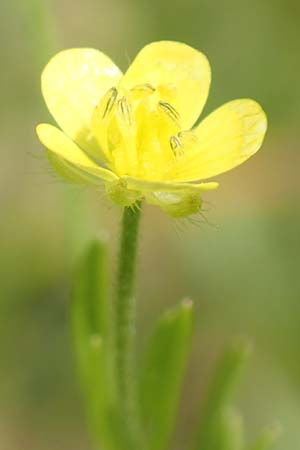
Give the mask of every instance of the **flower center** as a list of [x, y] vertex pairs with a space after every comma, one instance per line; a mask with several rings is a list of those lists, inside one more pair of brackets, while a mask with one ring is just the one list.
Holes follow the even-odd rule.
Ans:
[[92, 121], [92, 128], [101, 148], [107, 159], [108, 164], [115, 173], [120, 176], [129, 176], [149, 180], [171, 180], [175, 172], [180, 158], [184, 157], [186, 146], [191, 138], [190, 133], [181, 131], [180, 116], [170, 103], [164, 99], [169, 97], [173, 87], [165, 86], [160, 86], [156, 89], [149, 84], [142, 84], [128, 90], [112, 88], [102, 97], [95, 111]]

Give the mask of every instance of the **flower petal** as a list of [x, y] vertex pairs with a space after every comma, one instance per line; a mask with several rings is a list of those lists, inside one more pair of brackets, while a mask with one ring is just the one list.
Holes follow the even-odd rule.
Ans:
[[240, 99], [226, 103], [212, 113], [199, 124], [192, 132], [196, 137], [196, 141], [193, 148], [187, 149], [183, 158], [178, 165], [178, 171], [174, 178], [177, 181], [185, 182], [206, 179], [229, 170], [239, 165], [249, 158], [258, 151], [262, 144], [267, 128], [267, 119], [265, 114], [260, 105], [251, 99]]
[[36, 129], [39, 138], [42, 143], [48, 150], [64, 160], [68, 163], [87, 173], [88, 174], [106, 181], [113, 181], [118, 178], [114, 173], [107, 169], [100, 167], [87, 157], [83, 151], [70, 139], [62, 132], [57, 128], [48, 124], [39, 124]]
[[127, 188], [143, 192], [192, 192], [197, 193], [214, 190], [218, 188], [219, 184], [216, 182], [199, 183], [199, 184], [186, 183], [161, 181], [150, 181], [129, 177], [121, 177], [126, 182]]
[[203, 108], [207, 98], [209, 90], [211, 75], [209, 63], [205, 55], [189, 46], [183, 43], [168, 41], [163, 41], [159, 42], [155, 42], [144, 47], [137, 56], [122, 79], [121, 85], [128, 89], [138, 85], [150, 85], [158, 89], [162, 101], [169, 103], [178, 111], [181, 119], [181, 125], [183, 129], [188, 129], [193, 125], [199, 116]]
[[110, 88], [118, 83], [122, 75], [121, 71], [117, 67], [106, 55], [97, 50], [85, 48], [77, 48], [63, 51], [55, 55], [46, 66], [42, 74], [42, 91], [49, 110], [58, 124], [68, 136], [80, 145], [79, 146], [92, 155], [101, 159], [102, 156], [96, 141], [90, 130], [90, 123], [93, 112], [101, 97]]

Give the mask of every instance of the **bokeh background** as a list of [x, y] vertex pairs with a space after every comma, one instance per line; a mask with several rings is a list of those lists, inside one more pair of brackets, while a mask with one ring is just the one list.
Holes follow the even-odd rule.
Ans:
[[183, 41], [205, 52], [210, 59], [213, 75], [211, 93], [204, 114], [226, 101], [239, 97], [251, 97], [260, 101], [269, 116], [269, 130], [263, 150], [244, 166], [220, 177], [220, 191], [205, 195], [205, 211], [196, 223], [173, 221], [157, 209], [147, 206], [143, 221], [139, 279], [139, 319], [141, 351], [157, 317], [161, 312], [184, 296], [189, 296], [196, 301], [197, 317], [193, 356], [181, 405], [176, 448], [183, 448], [197, 402], [201, 401], [217, 357], [227, 343], [238, 334], [250, 336], [256, 349], [248, 365], [236, 402], [243, 411], [250, 440], [264, 424], [280, 422], [283, 430], [278, 449], [297, 450], [300, 440], [300, 179], [299, 127], [300, 111], [299, 73], [300, 5], [297, 0], [229, 0], [222, 2], [207, 0], [12, 0], [1, 3], [0, 26], [1, 57], [0, 94], [1, 174], [0, 178], [1, 238], [0, 263], [1, 285], [0, 320], [0, 448], [4, 450], [74, 450], [85, 450], [91, 447], [86, 430], [74, 368], [68, 329], [69, 290], [73, 263], [91, 237], [106, 235], [110, 239], [112, 271], [115, 263], [115, 244], [121, 211], [108, 203], [100, 192], [69, 186], [54, 174], [34, 133], [34, 125], [49, 118], [41, 97], [39, 80], [41, 69], [51, 55], [63, 48], [90, 46], [106, 52], [124, 69], [143, 45], [154, 40], [167, 39]]

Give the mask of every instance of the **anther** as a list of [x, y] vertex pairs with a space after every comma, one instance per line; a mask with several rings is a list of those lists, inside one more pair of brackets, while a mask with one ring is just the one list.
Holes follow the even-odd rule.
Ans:
[[181, 155], [184, 154], [184, 148], [182, 143], [179, 137], [175, 135], [172, 135], [170, 138], [170, 146], [175, 156]]
[[197, 136], [191, 131], [182, 131], [178, 133], [178, 136], [183, 146], [187, 147], [187, 148], [195, 146], [197, 144], [198, 140]]
[[154, 92], [155, 90], [155, 89], [152, 85], [148, 83], [144, 83], [144, 84], [137, 85], [132, 88], [131, 91], [138, 90], [143, 91]]
[[109, 97], [108, 98], [103, 114], [103, 119], [111, 112], [114, 106], [118, 95], [118, 91], [116, 87], [112, 87], [105, 95], [105, 97]]
[[159, 104], [159, 108], [167, 114], [173, 121], [177, 122], [180, 120], [180, 116], [176, 109], [168, 103], [166, 102], [160, 101]]
[[127, 123], [129, 126], [131, 123], [131, 108], [129, 103], [126, 97], [124, 95], [118, 102], [119, 110], [124, 119]]

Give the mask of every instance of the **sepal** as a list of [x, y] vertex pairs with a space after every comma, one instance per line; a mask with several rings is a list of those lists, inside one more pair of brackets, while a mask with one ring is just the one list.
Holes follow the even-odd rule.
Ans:
[[121, 179], [117, 180], [106, 184], [106, 192], [109, 198], [115, 203], [123, 207], [128, 207], [133, 206], [136, 202], [142, 198], [141, 192], [134, 190], [128, 189], [126, 181]]
[[201, 210], [202, 204], [202, 200], [199, 194], [194, 192], [190, 192], [155, 192], [147, 196], [148, 203], [159, 206], [162, 210], [170, 215], [175, 218], [183, 218], [193, 214], [197, 214]]

